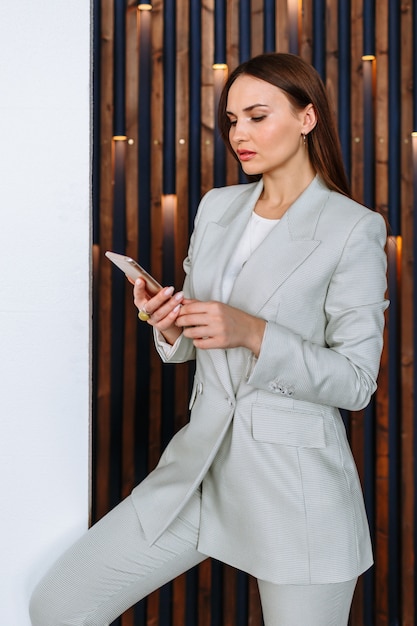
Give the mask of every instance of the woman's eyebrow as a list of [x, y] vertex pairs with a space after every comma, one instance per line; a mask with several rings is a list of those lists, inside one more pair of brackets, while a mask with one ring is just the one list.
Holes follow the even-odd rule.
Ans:
[[[249, 112], [254, 109], [260, 107], [268, 107], [268, 105], [260, 103], [255, 103], [257, 104], [254, 104], [244, 108], [243, 111], [244, 112]], [[226, 114], [229, 115], [235, 115], [233, 112], [229, 111], [226, 110]]]

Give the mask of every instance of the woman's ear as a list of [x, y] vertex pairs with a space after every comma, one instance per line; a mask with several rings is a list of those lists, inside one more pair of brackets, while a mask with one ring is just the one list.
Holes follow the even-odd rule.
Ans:
[[302, 133], [306, 135], [313, 130], [317, 123], [317, 117], [316, 112], [314, 107], [311, 103], [304, 109], [303, 116], [303, 124]]

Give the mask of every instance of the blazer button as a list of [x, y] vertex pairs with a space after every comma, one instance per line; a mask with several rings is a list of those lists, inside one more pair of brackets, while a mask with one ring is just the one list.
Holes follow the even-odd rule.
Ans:
[[196, 388], [197, 394], [201, 395], [203, 392], [203, 383], [201, 382], [200, 381], [197, 385], [197, 390]]

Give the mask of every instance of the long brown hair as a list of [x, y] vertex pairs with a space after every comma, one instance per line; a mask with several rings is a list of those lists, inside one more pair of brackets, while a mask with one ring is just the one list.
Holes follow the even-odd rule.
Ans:
[[[316, 112], [317, 120], [316, 126], [306, 137], [311, 165], [329, 188], [345, 195], [350, 196], [349, 184], [344, 167], [339, 138], [333, 113], [332, 113], [325, 87], [318, 72], [309, 64], [297, 55], [286, 53], [265, 53], [257, 56], [239, 65], [229, 76], [222, 91], [219, 102], [218, 117], [218, 122], [220, 133], [228, 148], [235, 154], [231, 147], [229, 139], [230, 121], [226, 114], [228, 93], [233, 82], [241, 75], [248, 75], [267, 82], [279, 88], [285, 93], [293, 107], [297, 110], [304, 109], [307, 105], [312, 104]], [[258, 180], [263, 176], [259, 175], [249, 177], [253, 180]]]

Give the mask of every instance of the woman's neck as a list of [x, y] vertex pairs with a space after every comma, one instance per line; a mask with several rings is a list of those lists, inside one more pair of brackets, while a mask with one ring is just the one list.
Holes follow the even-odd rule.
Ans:
[[255, 212], [262, 217], [270, 219], [280, 219], [288, 209], [314, 179], [315, 175], [313, 168], [309, 168], [304, 174], [291, 176], [272, 176], [268, 174], [263, 176], [264, 187], [255, 207]]

